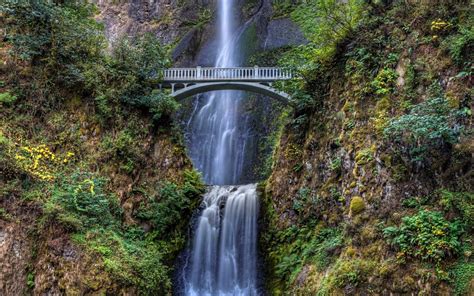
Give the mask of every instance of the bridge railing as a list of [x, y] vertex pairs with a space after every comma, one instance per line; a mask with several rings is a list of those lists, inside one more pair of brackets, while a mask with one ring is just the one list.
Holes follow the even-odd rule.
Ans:
[[292, 74], [290, 70], [276, 67], [242, 67], [224, 68], [198, 67], [194, 68], [172, 68], [163, 70], [163, 80], [166, 82], [172, 82], [185, 81], [189, 82], [194, 81], [220, 81], [225, 80], [248, 81], [268, 81], [287, 80], [292, 78]]

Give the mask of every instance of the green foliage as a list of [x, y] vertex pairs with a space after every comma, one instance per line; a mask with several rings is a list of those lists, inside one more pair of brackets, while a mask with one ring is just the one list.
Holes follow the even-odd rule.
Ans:
[[383, 96], [384, 95], [390, 94], [394, 90], [395, 84], [396, 78], [397, 80], [398, 75], [393, 69], [387, 68], [383, 68], [377, 75], [371, 83], [371, 86], [375, 94]]
[[2, 219], [8, 221], [12, 219], [12, 216], [2, 207], [0, 207], [0, 219]]
[[28, 288], [32, 290], [33, 288], [34, 290], [35, 284], [35, 274], [33, 272], [29, 272], [27, 275], [26, 282]]
[[440, 195], [439, 204], [447, 211], [454, 211], [458, 212], [462, 220], [466, 223], [467, 227], [474, 227], [474, 193], [470, 192], [454, 192], [450, 191], [443, 189], [445, 190], [440, 190], [439, 195]]
[[272, 5], [273, 15], [274, 18], [279, 18], [288, 16], [295, 8], [294, 1], [288, 0], [281, 0], [277, 1], [272, 1]]
[[142, 102], [145, 106], [149, 107], [149, 111], [152, 113], [154, 122], [159, 122], [165, 119], [169, 119], [170, 115], [174, 113], [180, 106], [180, 104], [174, 100], [174, 98], [167, 94], [162, 91], [153, 90], [149, 96], [143, 98]]
[[[453, 144], [457, 142], [462, 129], [458, 122], [465, 112], [451, 109], [447, 100], [443, 98], [435, 98], [423, 102], [413, 107], [408, 114], [392, 119], [384, 130], [384, 134], [387, 139], [400, 143], [402, 147], [408, 148], [411, 155], [423, 155], [425, 150], [427, 150], [439, 147], [446, 143]], [[418, 161], [418, 158], [414, 157], [412, 158]]]
[[184, 176], [184, 181], [182, 185], [166, 182], [160, 187], [158, 197], [141, 206], [138, 212], [138, 218], [149, 221], [153, 227], [150, 232], [145, 233], [143, 229], [138, 227], [128, 227], [122, 224], [121, 209], [115, 196], [105, 193], [105, 180], [89, 173], [76, 173], [69, 177], [62, 177], [57, 179], [53, 189], [51, 198], [47, 201], [44, 207], [45, 214], [49, 221], [57, 221], [74, 232], [73, 238], [77, 243], [82, 245], [89, 251], [99, 255], [106, 270], [119, 282], [127, 286], [133, 286], [137, 287], [141, 295], [156, 295], [171, 290], [169, 258], [175, 255], [185, 244], [182, 229], [187, 222], [182, 216], [190, 216], [192, 211], [193, 197], [197, 202], [197, 196], [203, 193], [205, 188], [198, 173], [194, 171], [185, 171]]
[[52, 196], [45, 204], [44, 209], [46, 216], [51, 219], [55, 219], [65, 226], [76, 231], [84, 231], [87, 229], [97, 227], [110, 227], [116, 225], [116, 220], [120, 215], [121, 210], [116, 197], [106, 194], [104, 188], [105, 180], [97, 177], [88, 173], [75, 173], [70, 177], [63, 177], [57, 180], [54, 186]]
[[329, 167], [332, 171], [339, 173], [341, 172], [342, 164], [342, 159], [341, 157], [337, 157], [333, 159], [332, 159], [330, 164]]
[[0, 104], [10, 104], [17, 100], [17, 96], [13, 95], [9, 92], [2, 92], [4, 93], [0, 93]]
[[275, 270], [275, 276], [292, 282], [304, 265], [309, 264], [314, 264], [319, 270], [323, 270], [333, 261], [334, 251], [343, 244], [343, 239], [342, 232], [336, 228], [324, 228], [318, 231], [315, 231], [309, 228], [298, 228], [295, 226], [287, 229], [286, 231], [279, 233], [278, 246], [278, 251], [273, 255], [276, 261]]
[[183, 24], [184, 26], [188, 26], [196, 28], [202, 28], [212, 20], [212, 15], [213, 17], [211, 10], [208, 8], [203, 8], [199, 10], [198, 18], [195, 20], [186, 20]]
[[461, 261], [455, 265], [449, 272], [454, 288], [454, 295], [468, 295], [470, 291], [469, 289], [474, 277], [474, 262], [465, 262]]
[[337, 260], [334, 266], [324, 278], [321, 284], [321, 287], [316, 295], [333, 295], [335, 290], [349, 286], [354, 287], [366, 281], [368, 276], [372, 275], [376, 267], [376, 263], [370, 260], [354, 259], [347, 260], [342, 258]]
[[136, 137], [134, 133], [128, 129], [124, 129], [119, 132], [113, 137], [109, 135], [106, 136], [101, 143], [101, 148], [102, 148], [106, 158], [106, 160], [113, 159], [117, 160], [120, 164], [120, 168], [124, 170], [126, 173], [130, 173], [134, 170], [136, 166], [136, 162], [139, 158], [137, 147], [137, 142]]
[[465, 20], [459, 24], [457, 34], [451, 36], [444, 40], [443, 45], [446, 49], [447, 48], [452, 58], [458, 65], [463, 67], [464, 69], [472, 71], [473, 70], [469, 68], [472, 66], [474, 47], [474, 17], [471, 13]]
[[96, 9], [93, 5], [77, 3], [73, 1], [67, 1], [63, 4], [58, 4], [52, 1], [21, 1], [5, 0], [0, 9], [5, 17], [7, 39], [13, 46], [13, 54], [18, 58], [26, 61], [30, 61], [33, 66], [41, 70], [36, 73], [42, 81], [42, 87], [50, 89], [59, 85], [72, 87], [81, 85], [83, 81], [83, 74], [88, 63], [94, 62], [101, 58], [102, 52], [105, 47], [105, 39], [100, 25], [92, 18]]
[[153, 235], [144, 233], [141, 229], [133, 228], [123, 231], [99, 228], [91, 231], [85, 234], [77, 234], [73, 236], [74, 241], [79, 244], [84, 246], [89, 250], [100, 255], [106, 270], [110, 273], [115, 280], [126, 286], [133, 286], [138, 288], [140, 295], [151, 295], [164, 294], [171, 289], [171, 281], [169, 276], [170, 270], [168, 266], [164, 264], [167, 257], [173, 249], [173, 244], [178, 245], [178, 242], [170, 238], [169, 242], [159, 241], [155, 241]]
[[364, 165], [370, 162], [374, 159], [374, 148], [366, 148], [357, 152], [355, 158], [357, 165]]
[[457, 255], [461, 249], [461, 244], [460, 237], [464, 232], [463, 224], [459, 220], [449, 221], [444, 218], [442, 213], [436, 211], [420, 210], [416, 215], [404, 217], [400, 226], [396, 226], [388, 227], [383, 230], [384, 234], [389, 240], [392, 245], [397, 247], [400, 251], [402, 256], [408, 256], [439, 263], [447, 257]]
[[426, 196], [422, 197], [412, 197], [405, 199], [402, 201], [402, 205], [407, 208], [419, 208], [422, 206], [427, 204], [430, 200], [431, 199], [430, 196]]
[[100, 110], [104, 116], [108, 117], [112, 116], [110, 104], [119, 101], [128, 105], [149, 110], [156, 122], [167, 120], [169, 117], [179, 106], [170, 96], [163, 92], [156, 90], [157, 85], [161, 78], [159, 70], [167, 67], [170, 63], [169, 52], [169, 48], [162, 46], [154, 36], [150, 34], [144, 34], [132, 40], [125, 38], [120, 39], [115, 43], [111, 56], [106, 58], [101, 64], [89, 68], [84, 75], [87, 87], [95, 98]]
[[41, 107], [74, 94], [81, 96], [92, 96], [101, 115], [108, 120], [113, 114], [113, 106], [120, 102], [134, 107], [149, 110], [157, 123], [169, 120], [169, 115], [180, 106], [169, 96], [155, 90], [160, 79], [159, 70], [168, 66], [170, 62], [169, 48], [161, 45], [152, 34], [144, 34], [133, 39], [121, 38], [114, 46], [111, 55], [106, 50], [106, 41], [102, 26], [94, 18], [96, 10], [94, 5], [81, 2], [67, 1], [61, 3], [50, 1], [19, 1], [7, 0], [0, 10], [5, 16], [7, 39], [13, 46], [12, 55], [29, 62], [35, 74], [29, 90], [22, 89], [23, 95], [37, 96], [44, 101]]
[[315, 215], [318, 211], [318, 207], [321, 202], [316, 194], [311, 189], [306, 187], [301, 187], [298, 191], [296, 195], [293, 200], [293, 204], [292, 209], [298, 212], [299, 216], [304, 218], [308, 218]]
[[165, 235], [172, 226], [176, 226], [177, 223], [184, 214], [191, 213], [193, 201], [195, 202], [199, 196], [203, 193], [205, 188], [201, 181], [200, 176], [196, 171], [185, 171], [185, 181], [183, 185], [179, 186], [173, 183], [166, 182], [161, 185], [157, 196], [151, 196], [146, 203], [142, 203], [135, 216], [140, 219], [149, 222], [160, 236]]
[[311, 0], [304, 2], [297, 6], [291, 14], [292, 17], [301, 28], [310, 42], [309, 44], [301, 46], [292, 51], [286, 56], [287, 64], [304, 72], [313, 70], [317, 61], [326, 61], [332, 58], [336, 50], [336, 45], [350, 34], [359, 24], [364, 14], [364, 1], [356, 0], [343, 1], [331, 0]]

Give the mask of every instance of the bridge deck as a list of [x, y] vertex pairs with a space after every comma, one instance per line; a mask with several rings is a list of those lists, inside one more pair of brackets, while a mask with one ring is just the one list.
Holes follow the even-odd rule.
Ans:
[[273, 67], [246, 67], [224, 68], [202, 67], [197, 67], [195, 68], [172, 68], [163, 70], [163, 82], [168, 83], [179, 83], [206, 82], [229, 81], [258, 82], [270, 82], [282, 80], [287, 80], [292, 78], [292, 74], [290, 70]]

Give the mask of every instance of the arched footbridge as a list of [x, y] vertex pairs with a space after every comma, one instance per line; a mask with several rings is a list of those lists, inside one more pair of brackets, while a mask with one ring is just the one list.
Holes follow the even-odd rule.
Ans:
[[273, 98], [285, 104], [290, 104], [290, 96], [272, 87], [273, 82], [292, 79], [292, 74], [290, 70], [273, 67], [244, 67], [224, 68], [198, 67], [194, 68], [172, 68], [163, 70], [163, 83], [159, 87], [171, 88], [171, 96], [178, 100], [194, 95], [206, 92], [220, 90], [243, 90], [265, 95]]

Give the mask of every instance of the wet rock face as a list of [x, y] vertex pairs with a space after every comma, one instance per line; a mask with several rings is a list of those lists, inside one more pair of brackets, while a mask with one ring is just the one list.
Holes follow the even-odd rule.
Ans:
[[[96, 4], [99, 9], [97, 20], [103, 23], [108, 40], [112, 43], [122, 36], [135, 36], [140, 33], [151, 32], [165, 44], [176, 43], [172, 55], [176, 66], [213, 66], [216, 54], [216, 41], [215, 10], [217, 6], [216, 0], [183, 1], [173, 0], [129, 0], [115, 1], [97, 0]], [[306, 43], [305, 39], [297, 25], [287, 18], [271, 20], [272, 9], [270, 0], [239, 0], [237, 5], [241, 10], [239, 14], [243, 23], [251, 23], [247, 27], [254, 32], [255, 37], [253, 41], [256, 50], [264, 50]], [[210, 17], [203, 16], [210, 13]]]
[[26, 235], [25, 230], [15, 223], [11, 223], [0, 220], [0, 295], [21, 295], [25, 292], [26, 274], [26, 270], [30, 257], [30, 245], [28, 240], [26, 240]]
[[281, 18], [272, 20], [268, 23], [267, 30], [267, 34], [263, 46], [265, 50], [269, 50], [283, 47], [291, 45], [297, 45], [304, 44], [308, 42], [301, 31], [301, 30], [291, 19], [287, 18]]

